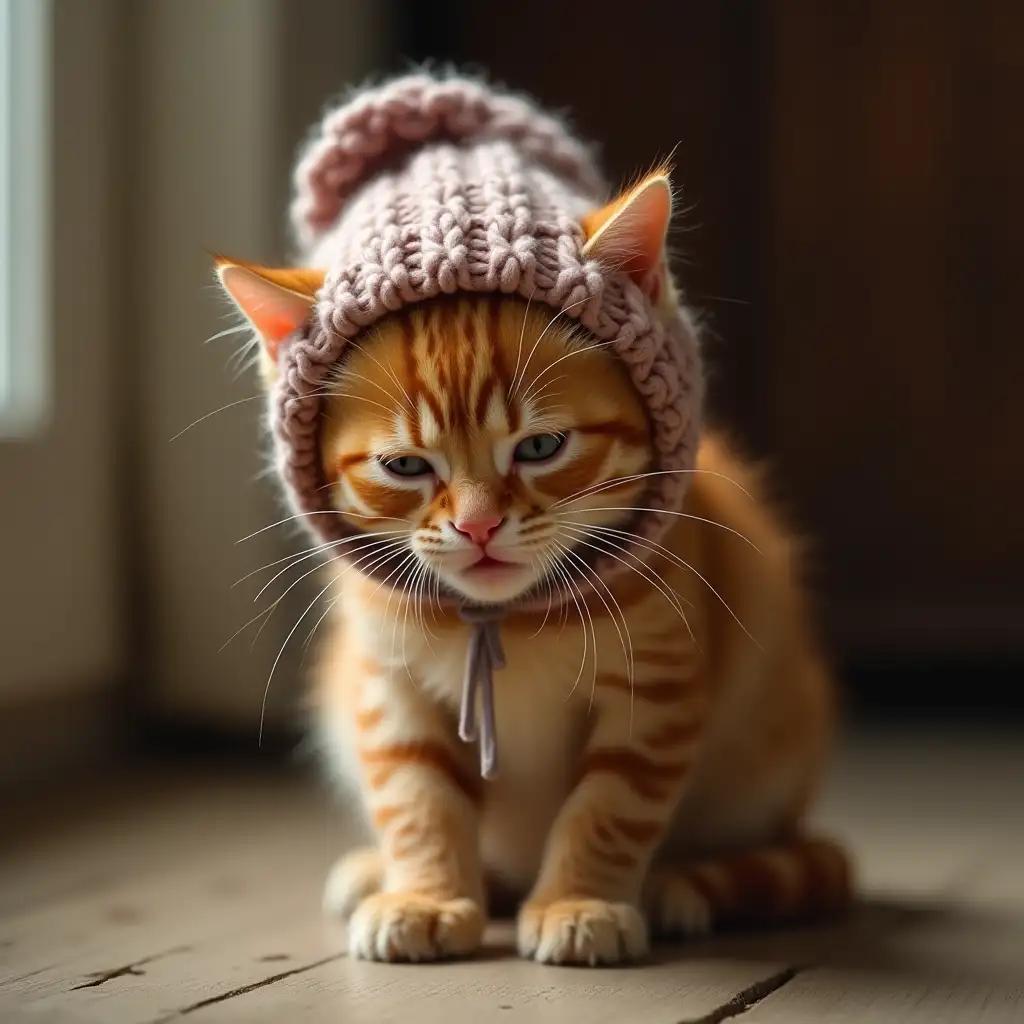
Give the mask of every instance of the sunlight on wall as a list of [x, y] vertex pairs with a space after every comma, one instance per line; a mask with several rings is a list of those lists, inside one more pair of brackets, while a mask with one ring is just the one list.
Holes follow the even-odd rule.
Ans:
[[49, 320], [45, 282], [49, 255], [49, 198], [50, 56], [51, 0], [0, 0], [0, 435], [35, 435], [45, 426], [49, 409]]

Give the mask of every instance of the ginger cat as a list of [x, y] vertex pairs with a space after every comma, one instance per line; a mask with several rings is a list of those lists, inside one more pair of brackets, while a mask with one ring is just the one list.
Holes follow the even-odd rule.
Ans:
[[[357, 538], [337, 543], [323, 582], [331, 603], [313, 701], [331, 768], [358, 794], [374, 843], [341, 857], [326, 885], [325, 907], [347, 918], [351, 953], [370, 959], [419, 961], [472, 953], [481, 943], [489, 906], [516, 905], [519, 952], [540, 962], [597, 965], [639, 960], [648, 951], [648, 934], [693, 935], [732, 922], [787, 920], [840, 910], [850, 898], [850, 871], [843, 851], [800, 830], [827, 754], [833, 722], [832, 684], [810, 626], [795, 543], [766, 500], [757, 476], [719, 436], [705, 435], [684, 510], [662, 545], [632, 540], [629, 523], [642, 503], [654, 458], [644, 408], [619, 360], [570, 318], [505, 295], [463, 296], [425, 300], [370, 327], [331, 379], [319, 450], [334, 506], [362, 530]], [[457, 720], [469, 627], [440, 597], [441, 588], [475, 602], [505, 604], [529, 592], [545, 597], [554, 581], [572, 597], [542, 610], [510, 611], [501, 628], [506, 665], [493, 676], [500, 769], [495, 779], [481, 779], [474, 748], [458, 739]], [[588, 239], [609, 238], [661, 310], [678, 301], [663, 253], [672, 197], [662, 172], [582, 221]], [[264, 376], [273, 380], [275, 347], [311, 313], [322, 271], [279, 271], [224, 260], [219, 278], [265, 342]], [[628, 568], [607, 587], [583, 588], [592, 552], [615, 555]]]

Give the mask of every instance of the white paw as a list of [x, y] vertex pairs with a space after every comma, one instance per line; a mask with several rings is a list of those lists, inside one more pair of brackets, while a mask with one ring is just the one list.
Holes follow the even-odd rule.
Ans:
[[376, 848], [367, 847], [354, 850], [343, 856], [333, 865], [328, 875], [324, 888], [322, 903], [324, 913], [345, 920], [349, 918], [361, 901], [381, 888], [383, 873], [383, 862]]
[[481, 944], [485, 922], [484, 916], [479, 906], [470, 899], [439, 900], [424, 896], [405, 893], [377, 893], [364, 899], [350, 919], [348, 926], [348, 946], [350, 955], [361, 959], [391, 961], [426, 961], [466, 955], [476, 950]]
[[713, 923], [712, 907], [706, 897], [700, 893], [694, 885], [680, 874], [670, 874], [661, 879], [644, 901], [654, 930], [661, 935], [691, 937], [703, 936], [711, 932]]
[[648, 952], [648, 939], [646, 923], [639, 910], [630, 904], [609, 902], [596, 899], [567, 899], [545, 904], [527, 903], [520, 912], [517, 927], [518, 948], [521, 955], [543, 963], [588, 965], [613, 964], [639, 960]]

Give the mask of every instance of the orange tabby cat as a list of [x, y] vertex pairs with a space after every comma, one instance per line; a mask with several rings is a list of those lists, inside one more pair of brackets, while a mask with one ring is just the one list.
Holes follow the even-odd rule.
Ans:
[[[482, 296], [427, 300], [372, 327], [332, 378], [320, 454], [335, 506], [363, 531], [326, 570], [325, 589], [333, 604], [314, 696], [319, 724], [333, 767], [358, 793], [376, 841], [341, 858], [327, 882], [325, 905], [348, 919], [350, 948], [357, 956], [388, 960], [426, 960], [471, 952], [481, 943], [488, 906], [510, 898], [518, 903], [518, 947], [524, 956], [551, 963], [606, 964], [639, 959], [648, 948], [648, 932], [692, 936], [721, 923], [784, 920], [840, 909], [849, 897], [849, 870], [839, 848], [803, 834], [800, 823], [823, 769], [833, 717], [830, 681], [809, 624], [794, 543], [765, 500], [756, 475], [718, 436], [705, 436], [685, 508], [664, 544], [629, 549], [629, 524], [654, 459], [645, 412], [621, 363], [572, 321], [512, 297]], [[504, 603], [552, 580], [574, 594], [562, 607], [509, 613], [501, 628], [507, 665], [493, 678], [501, 768], [495, 780], [480, 779], [473, 748], [458, 739], [457, 720], [469, 627], [436, 599], [441, 585], [477, 603]], [[322, 273], [277, 271], [224, 261], [220, 279], [269, 346], [308, 316]], [[669, 185], [658, 176], [582, 222], [589, 238], [607, 233], [644, 273], [661, 266], [671, 201], [634, 203], [631, 196]], [[591, 590], [588, 552], [615, 554], [633, 570]], [[650, 288], [664, 310], [678, 301], [666, 272]]]

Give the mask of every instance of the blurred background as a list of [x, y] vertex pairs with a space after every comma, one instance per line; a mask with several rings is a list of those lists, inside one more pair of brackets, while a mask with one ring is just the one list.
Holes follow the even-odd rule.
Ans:
[[[936, 716], [1005, 719], [1020, 713], [1024, 636], [1023, 346], [1016, 305], [1024, 246], [1024, 5], [1012, 0], [696, 3], [521, 0], [510, 9], [452, 0], [0, 0], [0, 767], [7, 782], [104, 758], [128, 745], [255, 750], [266, 679], [290, 627], [315, 592], [303, 579], [261, 618], [299, 573], [285, 574], [259, 595], [276, 568], [243, 578], [299, 547], [296, 531], [271, 525], [285, 515], [264, 470], [256, 376], [238, 367], [239, 335], [214, 336], [235, 323], [212, 283], [207, 248], [273, 264], [290, 257], [285, 216], [294, 155], [325, 103], [348, 85], [427, 60], [458, 62], [569, 112], [582, 135], [602, 142], [608, 176], [623, 180], [673, 149], [685, 209], [674, 238], [678, 275], [692, 303], [707, 313], [713, 420], [728, 426], [752, 454], [768, 458], [792, 517], [813, 541], [812, 577], [851, 713], [904, 721]], [[291, 749], [299, 729], [304, 629], [286, 649], [268, 690], [264, 749]]]

